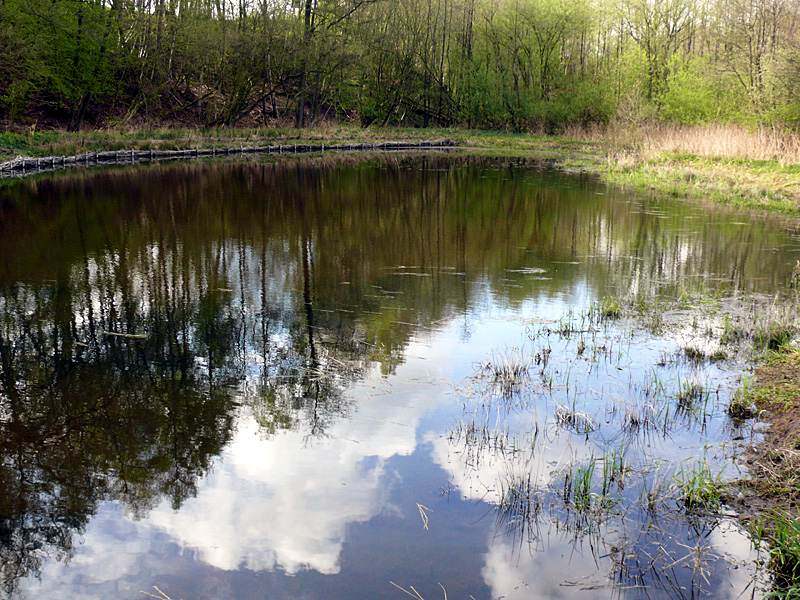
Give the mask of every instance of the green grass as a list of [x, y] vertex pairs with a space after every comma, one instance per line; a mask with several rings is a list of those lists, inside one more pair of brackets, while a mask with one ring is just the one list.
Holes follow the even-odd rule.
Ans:
[[781, 514], [775, 521], [775, 529], [770, 538], [770, 567], [775, 575], [775, 584], [776, 590], [791, 591], [796, 594], [800, 586], [800, 519], [795, 519]]
[[595, 496], [592, 492], [592, 483], [596, 460], [593, 458], [584, 465], [579, 466], [574, 473], [570, 470], [565, 474], [562, 493], [562, 499], [566, 505], [570, 505], [578, 512], [586, 512], [590, 510]]
[[677, 399], [678, 407], [687, 411], [693, 410], [701, 405], [705, 406], [709, 399], [710, 394], [703, 386], [697, 383], [686, 380], [679, 380], [678, 383]]
[[756, 417], [757, 412], [752, 403], [748, 389], [750, 385], [748, 378], [742, 379], [742, 388], [735, 393], [731, 399], [726, 412], [735, 422], [739, 422]]
[[[785, 380], [778, 379], [773, 376], [755, 386], [748, 385], [745, 391], [745, 397], [760, 407], [786, 410], [797, 407], [800, 402], [800, 388], [794, 380], [790, 377]], [[770, 370], [776, 373], [793, 373], [797, 368], [797, 364], [800, 360], [800, 354], [789, 346], [785, 346], [777, 351], [768, 353], [762, 370]]]
[[800, 176], [797, 165], [782, 165], [777, 161], [755, 161], [703, 158], [683, 156], [679, 159], [666, 153], [644, 162], [628, 164], [623, 160], [610, 161], [607, 169], [600, 174], [604, 180], [611, 184], [678, 197], [731, 205], [742, 208], [755, 208], [784, 213], [796, 213], [800, 211]]
[[775, 351], [779, 351], [788, 345], [792, 337], [796, 332], [796, 328], [793, 323], [776, 321], [772, 321], [757, 328], [754, 334], [754, 341], [756, 348]]
[[597, 308], [599, 313], [602, 318], [615, 319], [621, 317], [623, 312], [622, 307], [622, 302], [620, 299], [612, 297], [604, 296]]
[[714, 475], [708, 465], [704, 462], [695, 465], [689, 470], [682, 468], [674, 477], [678, 492], [678, 498], [688, 510], [716, 513], [721, 505], [725, 486], [720, 473]]

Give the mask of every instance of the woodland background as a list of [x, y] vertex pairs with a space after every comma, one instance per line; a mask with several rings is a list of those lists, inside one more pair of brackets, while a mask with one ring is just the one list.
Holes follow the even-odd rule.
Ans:
[[568, 127], [654, 119], [679, 124], [723, 123], [797, 130], [800, 126], [800, 2], [794, 0], [376, 0], [0, 0], [0, 122], [6, 129], [32, 126], [78, 130], [83, 126], [126, 127], [157, 126], [306, 126], [331, 121], [381, 125], [465, 127], [558, 133]]

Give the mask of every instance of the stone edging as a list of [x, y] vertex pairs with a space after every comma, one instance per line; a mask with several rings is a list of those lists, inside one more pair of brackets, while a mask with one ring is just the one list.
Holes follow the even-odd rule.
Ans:
[[132, 149], [90, 152], [78, 155], [66, 156], [53, 156], [36, 158], [20, 156], [12, 160], [0, 163], [0, 178], [22, 177], [44, 172], [81, 166], [98, 165], [116, 165], [143, 163], [164, 160], [189, 159], [199, 157], [264, 154], [298, 154], [353, 151], [391, 151], [454, 147], [458, 145], [451, 139], [409, 142], [397, 141], [388, 141], [372, 143], [342, 144], [285, 144], [269, 146], [247, 146], [215, 148], [196, 148], [180, 150], [140, 150]]

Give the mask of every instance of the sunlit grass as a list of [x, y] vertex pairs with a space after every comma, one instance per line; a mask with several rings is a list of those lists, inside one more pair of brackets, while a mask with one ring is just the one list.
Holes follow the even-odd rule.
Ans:
[[718, 511], [721, 505], [725, 488], [725, 484], [720, 473], [713, 473], [707, 463], [703, 462], [695, 465], [689, 469], [682, 468], [674, 477], [678, 490], [678, 499], [690, 510], [701, 510], [707, 512], [714, 513]]

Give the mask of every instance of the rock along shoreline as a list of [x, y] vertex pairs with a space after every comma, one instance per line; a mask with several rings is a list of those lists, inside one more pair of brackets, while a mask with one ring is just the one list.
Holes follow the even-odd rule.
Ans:
[[90, 152], [67, 156], [28, 157], [22, 156], [0, 163], [0, 178], [23, 177], [45, 172], [85, 166], [104, 165], [126, 165], [167, 160], [186, 160], [201, 157], [209, 157], [247, 155], [285, 155], [336, 152], [392, 151], [407, 150], [450, 148], [458, 147], [457, 143], [451, 139], [438, 139], [427, 141], [387, 141], [371, 143], [291, 144], [284, 144], [265, 146], [253, 146], [199, 147], [177, 150], [146, 150], [128, 149]]

